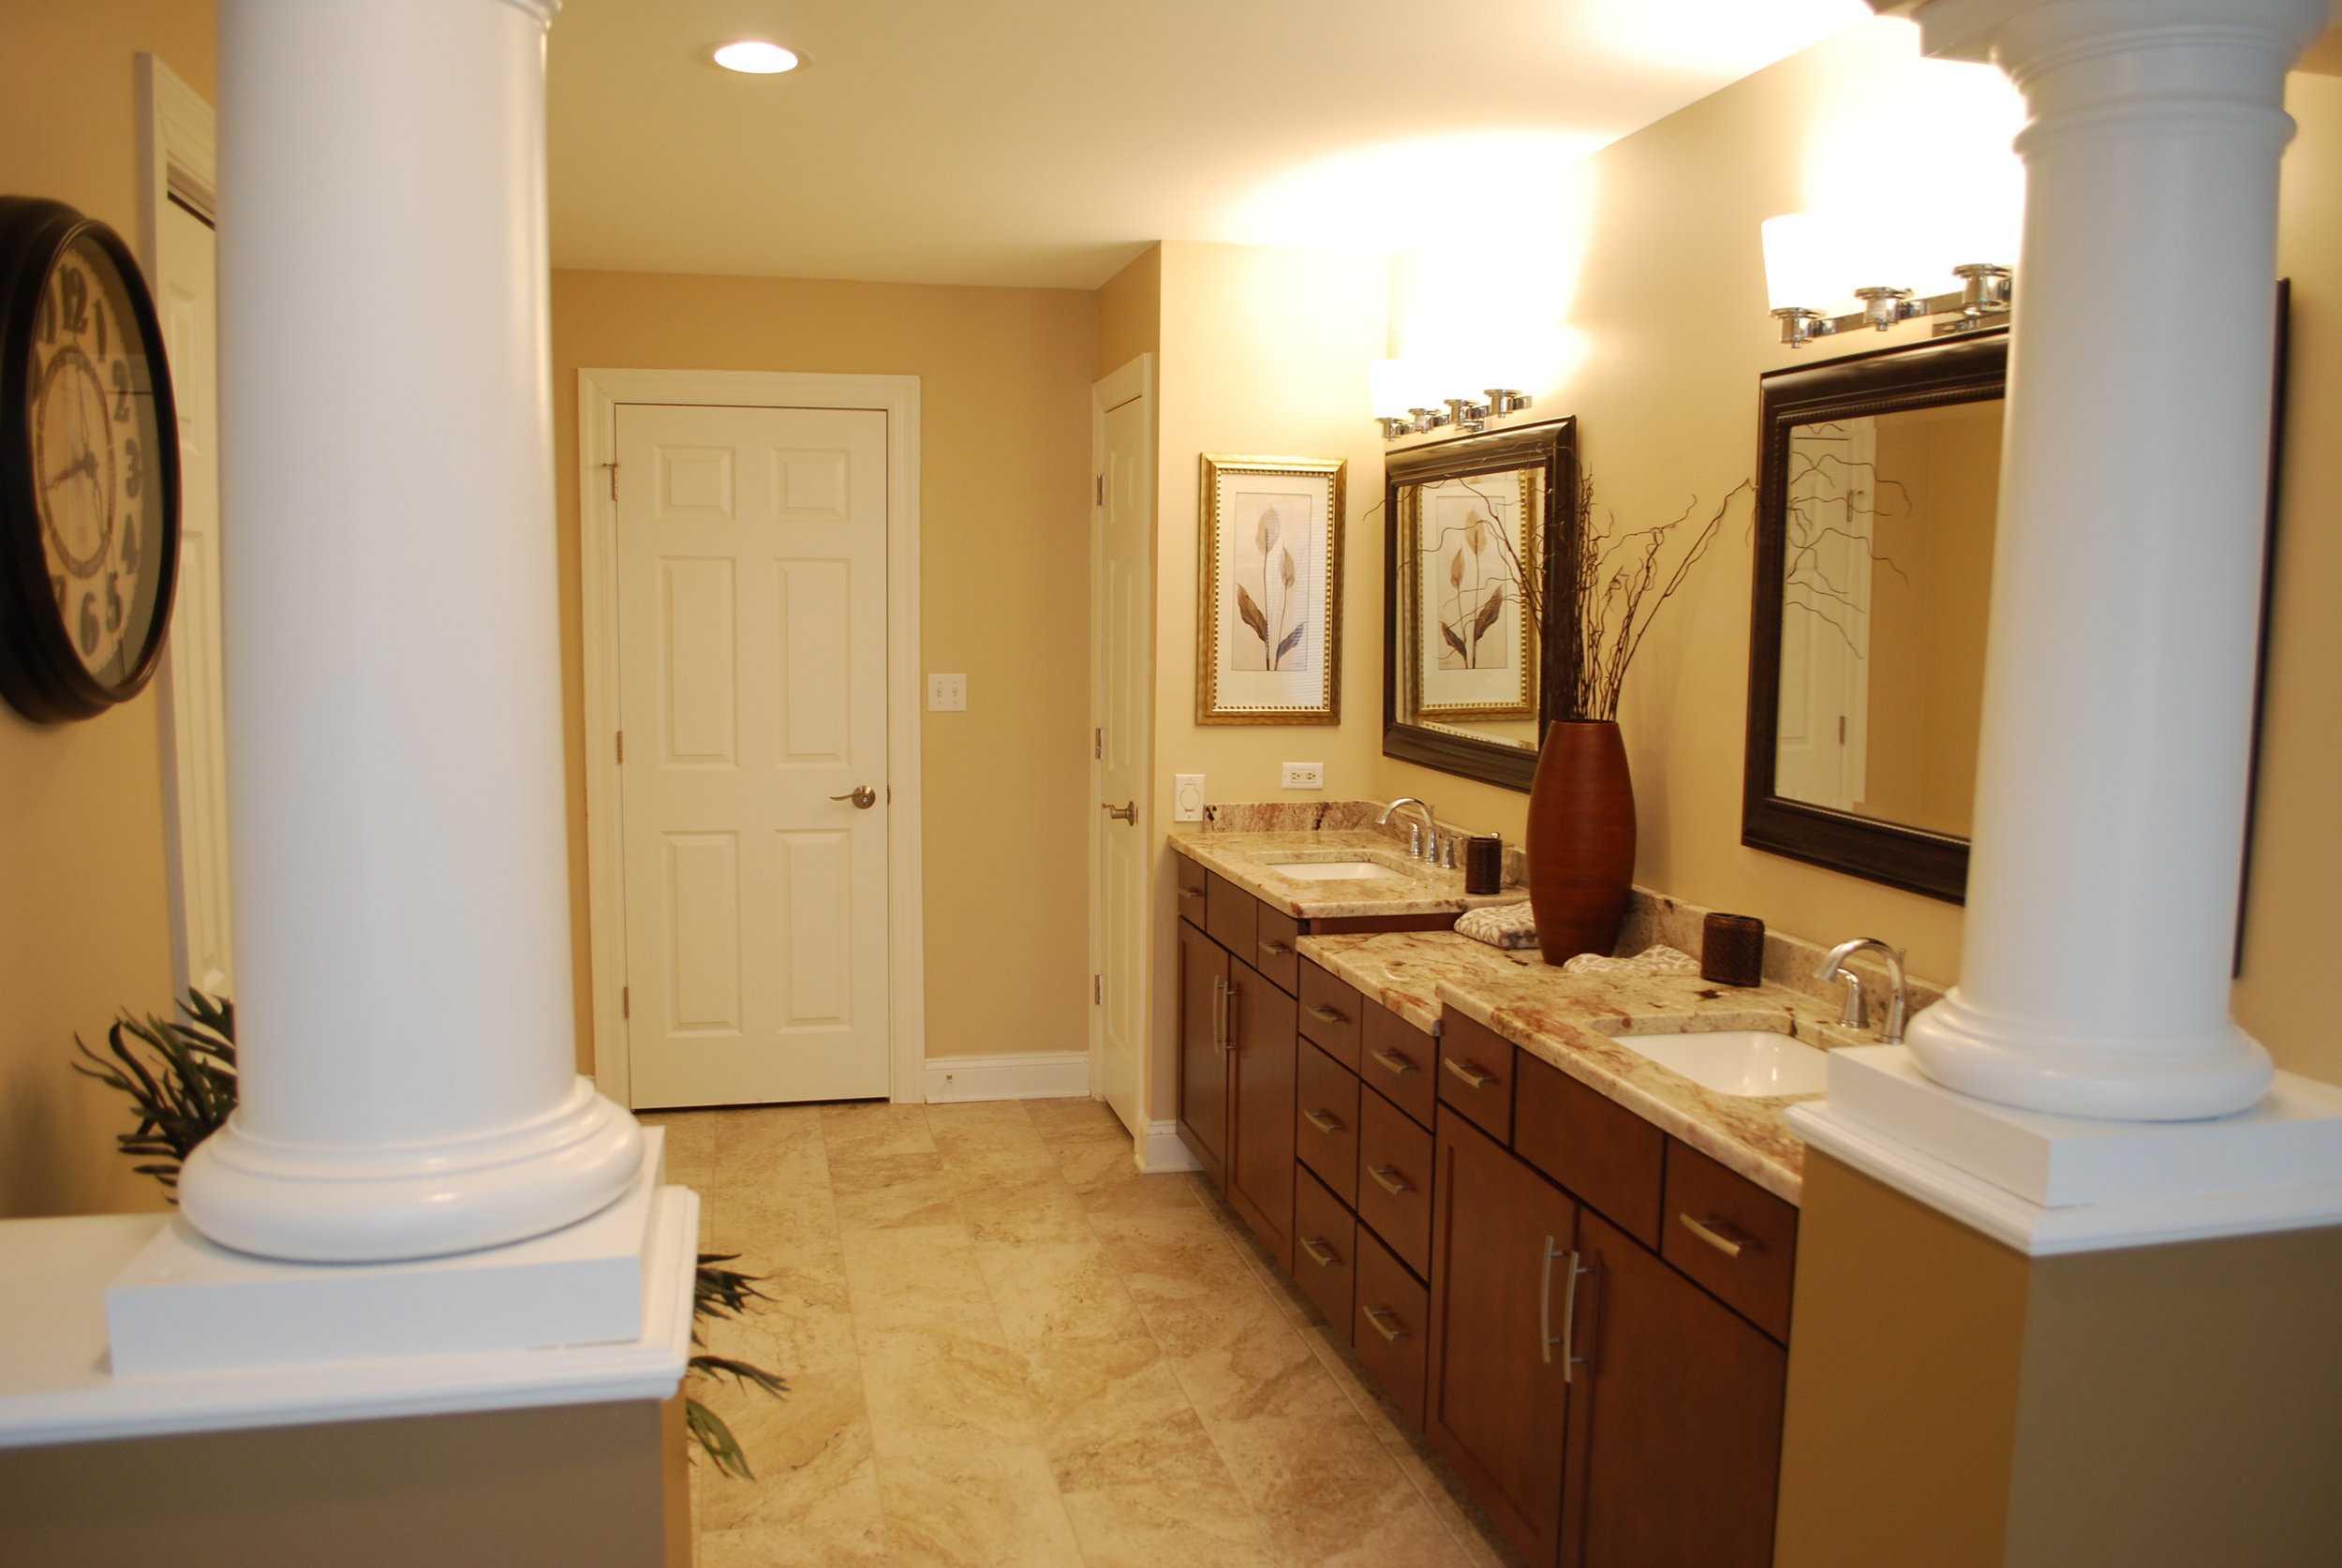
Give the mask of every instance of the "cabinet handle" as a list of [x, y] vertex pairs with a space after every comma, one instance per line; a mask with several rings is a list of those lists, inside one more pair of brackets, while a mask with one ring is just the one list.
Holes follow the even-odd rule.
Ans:
[[1492, 1076], [1470, 1063], [1460, 1062], [1455, 1058], [1443, 1057], [1443, 1065], [1448, 1072], [1465, 1083], [1474, 1089], [1480, 1089], [1496, 1081]]
[[1327, 1112], [1320, 1109], [1312, 1109], [1302, 1112], [1303, 1118], [1318, 1131], [1328, 1135], [1339, 1134], [1346, 1130], [1343, 1123]]
[[1194, 887], [1181, 886], [1178, 890], [1178, 895], [1183, 898], [1204, 898], [1206, 895], [1206, 889]]
[[1406, 1330], [1387, 1309], [1376, 1305], [1361, 1309], [1362, 1314], [1372, 1327], [1388, 1342], [1394, 1342], [1405, 1336]]
[[1727, 1258], [1737, 1258], [1748, 1244], [1727, 1235], [1721, 1221], [1712, 1220], [1705, 1222], [1694, 1219], [1689, 1213], [1679, 1213], [1679, 1221], [1697, 1237], [1724, 1254]]
[[1288, 955], [1294, 951], [1290, 945], [1282, 942], [1264, 939], [1258, 943], [1259, 950], [1274, 957], [1281, 957]]
[[1312, 1017], [1323, 1023], [1336, 1024], [1348, 1022], [1347, 1016], [1337, 1010], [1320, 1005], [1312, 1004], [1304, 1010]]
[[1212, 1044], [1224, 1052], [1227, 1048], [1226, 1027], [1228, 985], [1224, 977], [1214, 976], [1213, 983], [1212, 1021]]
[[1395, 1196], [1401, 1195], [1414, 1190], [1413, 1185], [1393, 1168], [1387, 1165], [1369, 1166], [1368, 1175], [1387, 1192]]
[[1311, 1259], [1321, 1266], [1332, 1266], [1341, 1261], [1338, 1255], [1321, 1239], [1311, 1238], [1302, 1240], [1299, 1245]]
[[1371, 1058], [1396, 1075], [1401, 1075], [1416, 1070], [1415, 1064], [1402, 1055], [1385, 1049], [1377, 1049], [1368, 1053]]
[[[1541, 1355], [1546, 1365], [1553, 1362], [1553, 1346], [1561, 1345], [1564, 1383], [1574, 1383], [1573, 1368], [1583, 1361], [1575, 1355], [1573, 1346], [1579, 1278], [1591, 1271], [1580, 1265], [1580, 1255], [1575, 1249], [1565, 1253], [1557, 1250], [1553, 1236], [1546, 1236], [1541, 1267], [1540, 1309]], [[1562, 1334], [1557, 1340], [1550, 1332], [1552, 1280], [1551, 1264], [1558, 1258], [1566, 1258], [1569, 1271], [1565, 1286]]]
[[1232, 1053], [1238, 1049], [1236, 1037], [1240, 1025], [1240, 992], [1233, 980], [1225, 983], [1226, 987], [1223, 1013], [1225, 1022], [1223, 1049]]

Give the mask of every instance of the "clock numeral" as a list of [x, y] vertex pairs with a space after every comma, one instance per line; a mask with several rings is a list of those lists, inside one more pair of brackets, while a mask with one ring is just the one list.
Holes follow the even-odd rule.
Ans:
[[122, 570], [126, 573], [136, 573], [140, 567], [138, 533], [135, 519], [125, 518], [119, 556]]
[[[112, 381], [116, 396], [116, 403], [113, 418], [118, 422], [127, 422], [131, 417], [131, 400], [129, 366], [126, 360], [115, 360], [112, 364]], [[102, 333], [99, 351], [103, 352]]]
[[143, 464], [140, 443], [134, 438], [125, 440], [126, 473], [124, 484], [126, 496], [134, 498], [140, 496], [143, 485]]
[[86, 328], [88, 310], [88, 280], [84, 274], [75, 268], [67, 268], [60, 274], [60, 283], [65, 331], [78, 336]]
[[95, 607], [95, 596], [85, 592], [82, 597], [78, 620], [81, 649], [84, 656], [93, 655], [97, 644], [99, 628]]
[[108, 319], [103, 302], [99, 301], [93, 311], [96, 332], [96, 350], [99, 357], [105, 356], [108, 351]]
[[125, 607], [118, 590], [118, 577], [116, 573], [109, 572], [106, 579], [104, 629], [110, 633], [119, 630], [124, 620]]

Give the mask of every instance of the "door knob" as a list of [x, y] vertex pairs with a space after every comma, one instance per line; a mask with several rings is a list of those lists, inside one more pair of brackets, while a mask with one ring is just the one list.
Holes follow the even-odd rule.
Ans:
[[849, 793], [830, 796], [833, 801], [849, 801], [859, 809], [869, 809], [876, 804], [877, 794], [873, 788], [866, 784], [857, 786]]
[[1118, 807], [1114, 806], [1109, 804], [1102, 803], [1102, 807], [1109, 817], [1135, 825], [1134, 800]]

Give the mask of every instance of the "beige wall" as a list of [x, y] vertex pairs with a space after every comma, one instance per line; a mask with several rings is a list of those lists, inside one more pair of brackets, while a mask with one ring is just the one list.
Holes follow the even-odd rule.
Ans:
[[[1356, 798], [1371, 788], [1380, 751], [1381, 445], [1369, 414], [1365, 366], [1383, 352], [1387, 270], [1380, 257], [1166, 241], [1157, 248], [1159, 299], [1156, 684], [1154, 812], [1159, 827], [1171, 825], [1173, 775], [1204, 773], [1208, 802]], [[1200, 457], [1206, 453], [1280, 454], [1346, 460], [1340, 726], [1195, 724], [1200, 531]], [[1167, 1120], [1173, 1102], [1175, 944], [1156, 940], [1151, 1117]], [[1280, 788], [1280, 764], [1287, 761], [1324, 763], [1324, 790], [1288, 792]], [[1175, 930], [1171, 878], [1158, 878], [1157, 930]]]
[[1086, 1049], [1086, 824], [1088, 389], [1098, 347], [1097, 297], [1090, 292], [561, 271], [554, 274], [553, 325], [573, 900], [581, 1064], [590, 1064], [577, 494], [576, 373], [581, 367], [752, 370], [918, 376], [922, 379], [923, 668], [968, 673], [969, 711], [923, 715], [927, 1049], [931, 1056]]
[[1163, 268], [1161, 245], [1152, 245], [1101, 287], [1099, 293], [1099, 344], [1095, 373], [1101, 379], [1142, 354], [1159, 352]]
[[[157, 699], [154, 689], [94, 720], [38, 727], [0, 707], [0, 1217], [159, 1207], [158, 1191], [113, 1150], [113, 1134], [128, 1128], [123, 1098], [74, 1075], [68, 1066], [75, 1033], [96, 1044], [118, 1008], [168, 1012], [172, 987]], [[108, 0], [104, 5], [60, 5], [52, 0], [0, 1], [0, 192], [59, 199], [113, 226], [135, 248], [141, 242], [134, 55], [152, 51], [207, 98], [214, 89], [213, 8], [208, 0]]]
[[[1899, 74], [1916, 69], [1892, 22], [1859, 26], [1734, 84], [1614, 144], [1590, 159], [1592, 227], [1567, 321], [1585, 333], [1586, 355], [1560, 384], [1539, 388], [1534, 418], [1576, 414], [1599, 501], [1631, 526], [1676, 516], [1695, 496], [1707, 507], [1755, 470], [1757, 377], [1766, 370], [1827, 359], [1832, 346], [1798, 354], [1780, 347], [1766, 307], [1758, 228], [1765, 217], [1811, 206], [1804, 172], [1817, 126], [1851, 123], [1849, 106], [1891, 97]], [[2301, 130], [2286, 159], [2279, 263], [2294, 282], [2293, 362], [2281, 558], [2246, 966], [2235, 1001], [2239, 1018], [2289, 1070], [2342, 1083], [2342, 1030], [2335, 1028], [2318, 981], [2337, 927], [2331, 893], [2342, 875], [2342, 532], [2332, 525], [2342, 466], [2342, 79], [2296, 73], [2289, 101]], [[1750, 539], [1742, 504], [1690, 586], [1666, 610], [1629, 678], [1622, 718], [1636, 777], [1640, 829], [1638, 880], [1699, 905], [1756, 914], [1786, 932], [1821, 940], [1874, 933], [1908, 946], [1915, 972], [1949, 982], [1958, 975], [1963, 917], [1960, 908], [1748, 849], [1739, 844], [1748, 628]], [[1384, 759], [1372, 777], [1376, 795], [1424, 794], [1459, 825], [1520, 836], [1525, 796]], [[1925, 322], [1883, 337], [1862, 333], [1855, 351], [1924, 338]], [[1355, 618], [1347, 656], [1361, 663], [1371, 643]]]

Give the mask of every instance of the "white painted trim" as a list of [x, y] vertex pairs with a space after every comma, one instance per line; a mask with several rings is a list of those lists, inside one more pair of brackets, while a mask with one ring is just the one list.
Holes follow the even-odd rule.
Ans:
[[596, 1083], [621, 1105], [631, 1102], [620, 989], [626, 970], [619, 781], [612, 737], [618, 710], [615, 509], [602, 477], [602, 465], [615, 461], [615, 409], [624, 403], [879, 410], [888, 415], [888, 768], [890, 1098], [898, 1102], [920, 1102], [926, 1087], [920, 666], [920, 380], [914, 376], [586, 368], [579, 371], [579, 475], [593, 1030]]
[[1202, 1170], [1201, 1166], [1178, 1134], [1176, 1121], [1152, 1121], [1147, 1125], [1145, 1137], [1138, 1142], [1138, 1163], [1140, 1171], [1150, 1174]]
[[[1092, 384], [1090, 402], [1091, 465], [1093, 502], [1089, 514], [1089, 603], [1094, 607], [1102, 602], [1104, 556], [1100, 541], [1104, 508], [1094, 484], [1104, 466], [1106, 413], [1137, 398], [1147, 399], [1149, 416], [1149, 471], [1141, 491], [1149, 497], [1149, 530], [1155, 526], [1155, 467], [1152, 436], [1155, 390], [1154, 355], [1143, 353]], [[1104, 973], [1103, 813], [1091, 819], [1087, 840], [1088, 958], [1093, 977]], [[1154, 724], [1151, 711], [1142, 724], [1141, 788], [1135, 797], [1137, 815], [1130, 829], [1145, 843], [1152, 843]], [[1141, 968], [1139, 1012], [1144, 1040], [1152, 1033], [1153, 937], [1154, 899], [1146, 897], [1137, 911], [1140, 952], [1149, 956]], [[1103, 1010], [1096, 1004], [1093, 980], [1093, 1001], [1089, 1011], [1088, 1053], [1090, 1093], [1102, 1096], [1105, 1090], [1103, 1058]], [[1150, 552], [1149, 580], [1142, 597], [1149, 609], [1145, 627], [1125, 629], [1127, 635], [1142, 638], [1149, 692], [1153, 693], [1154, 593]], [[1092, 621], [1089, 717], [1093, 730], [1102, 724], [1103, 650]], [[1144, 1117], [1151, 1107], [1152, 1061], [1144, 1058], [1139, 1065], [1136, 1115]], [[1101, 800], [1100, 766], [1094, 756], [1088, 771], [1091, 800]]]
[[[224, 925], [230, 905], [224, 755], [225, 704], [217, 664], [180, 658], [176, 641], [167, 651], [156, 687], [164, 796], [164, 826], [175, 994], [184, 995], [193, 986], [233, 994], [232, 932], [220, 932], [215, 947], [228, 972], [224, 983], [196, 969], [200, 934]], [[174, 189], [207, 220], [215, 220], [216, 117], [210, 104], [151, 52], [136, 55], [139, 125], [140, 258], [157, 303], [168, 298], [161, 244], [166, 210]], [[183, 624], [221, 625], [215, 574], [210, 602], [191, 622], [182, 600]], [[211, 788], [189, 790], [188, 776], [210, 775]], [[214, 549], [217, 550], [220, 519], [215, 515]], [[189, 591], [183, 573], [179, 592]]]
[[1089, 1097], [1090, 1058], [1087, 1051], [932, 1057], [926, 1061], [926, 1100], [932, 1103]]

